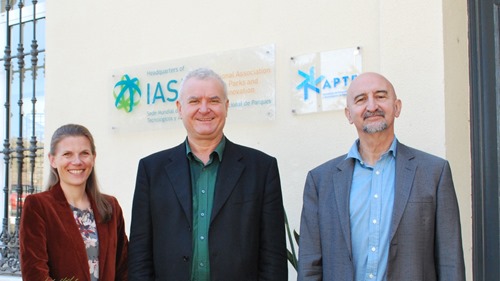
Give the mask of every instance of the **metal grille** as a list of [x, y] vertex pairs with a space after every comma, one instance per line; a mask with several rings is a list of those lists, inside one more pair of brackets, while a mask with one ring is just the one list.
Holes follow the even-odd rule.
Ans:
[[45, 98], [44, 91], [45, 47], [45, 17], [38, 14], [37, 7], [40, 1], [2, 1], [2, 15], [5, 19], [5, 43], [4, 56], [1, 60], [4, 66], [4, 91], [0, 90], [4, 96], [3, 148], [0, 152], [3, 157], [3, 196], [3, 217], [0, 238], [0, 274], [20, 274], [19, 245], [19, 226], [22, 209], [22, 204], [26, 195], [41, 191], [43, 171], [43, 143], [44, 117], [43, 106]]

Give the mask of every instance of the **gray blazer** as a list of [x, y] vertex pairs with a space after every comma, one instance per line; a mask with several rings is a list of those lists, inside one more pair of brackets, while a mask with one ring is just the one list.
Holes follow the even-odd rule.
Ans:
[[[462, 245], [459, 211], [449, 163], [445, 160], [421, 151], [406, 146], [398, 142], [397, 147], [394, 207], [392, 217], [387, 276], [387, 280], [423, 281], [442, 280], [458, 281], [465, 280], [465, 270]], [[354, 269], [351, 245], [349, 210], [349, 198], [355, 161], [343, 155], [319, 166], [308, 173], [304, 192], [300, 231], [298, 280], [338, 280], [345, 281], [354, 280]]]

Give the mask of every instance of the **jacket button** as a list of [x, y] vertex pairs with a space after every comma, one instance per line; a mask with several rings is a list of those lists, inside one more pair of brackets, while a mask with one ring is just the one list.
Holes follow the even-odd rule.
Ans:
[[188, 262], [189, 261], [189, 257], [187, 256], [183, 256], [183, 260], [184, 262]]

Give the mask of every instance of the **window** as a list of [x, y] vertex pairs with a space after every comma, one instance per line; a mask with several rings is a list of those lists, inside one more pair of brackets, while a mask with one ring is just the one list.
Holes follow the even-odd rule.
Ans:
[[0, 177], [2, 181], [0, 197], [0, 213], [3, 217], [0, 239], [0, 274], [20, 274], [18, 230], [23, 201], [27, 194], [38, 192], [42, 190], [43, 175], [43, 162], [45, 83], [45, 1], [2, 1], [0, 19], [0, 42], [4, 49], [4, 54], [2, 60], [4, 68], [0, 72], [0, 101], [3, 106], [0, 115], [2, 146], [0, 150], [3, 160], [0, 164]]

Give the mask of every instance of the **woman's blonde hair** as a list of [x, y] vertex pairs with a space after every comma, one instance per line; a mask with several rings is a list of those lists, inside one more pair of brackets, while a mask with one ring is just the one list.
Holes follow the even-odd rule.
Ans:
[[[91, 151], [94, 156], [96, 155], [96, 150], [93, 136], [87, 128], [81, 125], [75, 124], [66, 124], [57, 129], [52, 136], [49, 154], [55, 155], [57, 146], [61, 140], [67, 137], [83, 136], [89, 140], [91, 147]], [[106, 222], [111, 219], [112, 211], [112, 206], [99, 190], [97, 178], [95, 171], [95, 164], [86, 182], [86, 191], [95, 201], [97, 209], [102, 218], [102, 222]], [[57, 169], [50, 167], [51, 172], [47, 182], [47, 190], [49, 190], [60, 181]]]

